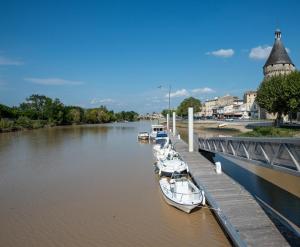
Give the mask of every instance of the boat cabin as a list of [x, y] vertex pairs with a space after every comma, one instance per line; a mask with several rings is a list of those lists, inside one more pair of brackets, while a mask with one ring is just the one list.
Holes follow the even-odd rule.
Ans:
[[164, 129], [164, 125], [152, 125], [151, 127], [151, 131], [153, 132], [157, 132], [156, 133], [160, 131], [163, 131]]

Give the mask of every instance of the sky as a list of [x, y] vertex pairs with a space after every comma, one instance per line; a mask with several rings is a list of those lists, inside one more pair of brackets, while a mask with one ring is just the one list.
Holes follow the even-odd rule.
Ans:
[[0, 103], [12, 106], [17, 106], [32, 94], [42, 94], [52, 98], [58, 98], [66, 105], [76, 105], [88, 108], [104, 105], [116, 111], [127, 110], [134, 110], [140, 113], [159, 111], [168, 107], [168, 93], [171, 86], [171, 107], [175, 107], [185, 98], [191, 96], [198, 98], [202, 101], [227, 94], [242, 97], [245, 90], [256, 90], [263, 78], [262, 68], [273, 45], [275, 28], [280, 28], [282, 32], [282, 39], [294, 64], [300, 67], [300, 34], [299, 30], [300, 18], [300, 1], [292, 0], [282, 2], [278, 0], [250, 1], [178, 1], [148, 0], [72, 1], [28, 1], [0, 0]]

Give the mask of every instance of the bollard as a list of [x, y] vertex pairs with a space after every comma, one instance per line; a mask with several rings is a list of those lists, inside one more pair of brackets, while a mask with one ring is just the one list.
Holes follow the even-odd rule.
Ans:
[[215, 162], [216, 168], [215, 167], [216, 170], [217, 175], [218, 174], [222, 174], [222, 171], [221, 164], [218, 160], [218, 162]]
[[180, 134], [178, 134], [178, 138], [180, 141], [181, 138]]

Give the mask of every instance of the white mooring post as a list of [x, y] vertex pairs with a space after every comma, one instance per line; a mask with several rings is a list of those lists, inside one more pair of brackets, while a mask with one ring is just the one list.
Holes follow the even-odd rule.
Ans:
[[190, 107], [188, 109], [188, 140], [189, 148], [189, 152], [193, 152], [194, 151], [193, 148], [193, 109], [194, 108]]
[[167, 113], [167, 131], [169, 131], [169, 113]]
[[177, 113], [173, 112], [173, 136], [177, 135], [176, 134], [176, 114]]
[[221, 162], [217, 161], [216, 163], [215, 161], [216, 169], [215, 167], [216, 170], [217, 175], [218, 174], [222, 174]]

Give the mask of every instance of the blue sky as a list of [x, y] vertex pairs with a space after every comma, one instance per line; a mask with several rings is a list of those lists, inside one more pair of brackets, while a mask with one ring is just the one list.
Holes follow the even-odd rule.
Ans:
[[262, 68], [274, 39], [274, 30], [279, 26], [282, 32], [282, 38], [296, 67], [300, 65], [300, 35], [299, 31], [300, 17], [299, 13], [300, 1], [223, 1], [145, 1], [141, 0], [137, 1], [24, 1], [2, 0], [0, 11], [0, 104], [17, 105], [33, 93], [43, 94], [53, 98], [58, 97], [65, 105], [79, 105], [88, 108], [103, 105], [115, 110], [134, 110], [143, 113], [161, 110], [168, 107], [167, 97], [168, 85], [172, 86], [171, 106], [175, 106], [187, 96], [195, 96], [202, 100], [226, 94], [241, 96], [245, 90], [255, 90], [263, 78]]

